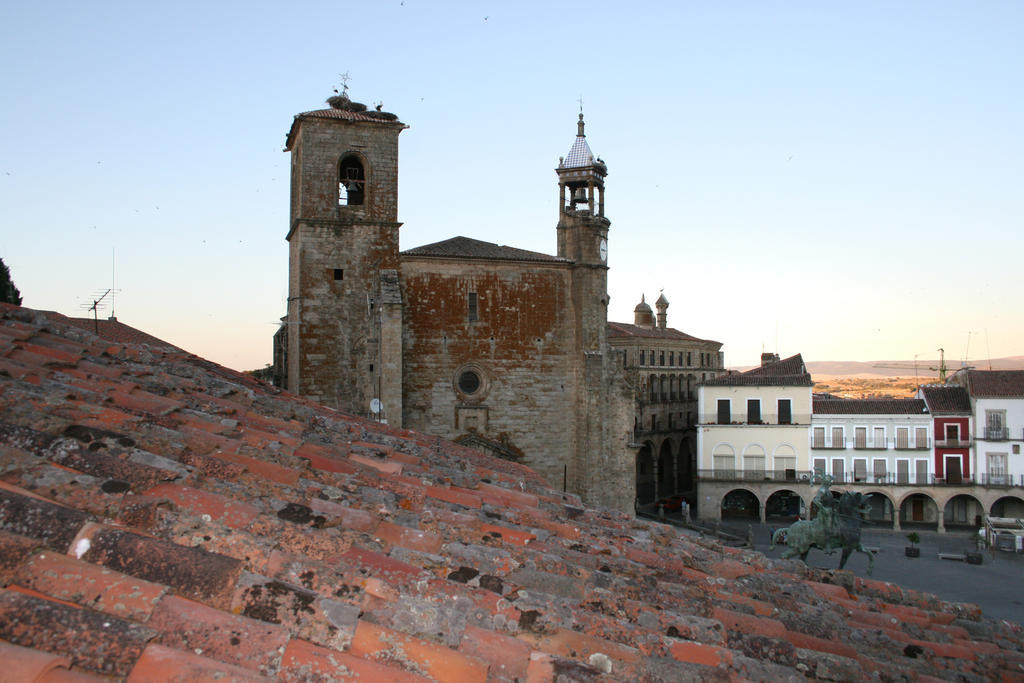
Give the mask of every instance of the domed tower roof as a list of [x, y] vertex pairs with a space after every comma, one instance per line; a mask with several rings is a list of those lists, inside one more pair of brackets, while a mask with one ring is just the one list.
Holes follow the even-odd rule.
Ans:
[[655, 320], [653, 312], [650, 306], [646, 302], [643, 294], [641, 301], [634, 309], [634, 323], [636, 326], [649, 327], [654, 327]]

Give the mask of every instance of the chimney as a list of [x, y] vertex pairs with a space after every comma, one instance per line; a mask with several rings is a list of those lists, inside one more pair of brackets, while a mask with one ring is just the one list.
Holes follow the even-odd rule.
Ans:
[[761, 367], [764, 367], [772, 363], [779, 362], [781, 357], [776, 353], [761, 353]]

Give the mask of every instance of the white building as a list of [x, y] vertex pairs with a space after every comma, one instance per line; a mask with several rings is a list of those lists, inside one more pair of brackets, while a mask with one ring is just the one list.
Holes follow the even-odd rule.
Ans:
[[931, 483], [932, 418], [923, 399], [851, 399], [814, 397], [811, 425], [811, 461], [813, 470], [831, 474], [835, 483], [887, 483], [923, 485]]
[[763, 509], [756, 499], [740, 494], [731, 499], [721, 497], [705, 480], [797, 481], [799, 476], [806, 477], [810, 468], [808, 456], [812, 380], [799, 354], [783, 360], [774, 354], [762, 354], [762, 366], [746, 372], [724, 375], [707, 381], [699, 387], [697, 447], [699, 476], [702, 482], [698, 495], [698, 515], [710, 517], [719, 517], [719, 504], [740, 514], [750, 505]]
[[987, 371], [963, 369], [958, 371], [948, 381], [966, 388], [970, 397], [974, 429], [972, 471], [980, 484], [993, 486], [1024, 485], [1024, 456], [1021, 452], [1021, 445], [1024, 440], [1024, 371]]

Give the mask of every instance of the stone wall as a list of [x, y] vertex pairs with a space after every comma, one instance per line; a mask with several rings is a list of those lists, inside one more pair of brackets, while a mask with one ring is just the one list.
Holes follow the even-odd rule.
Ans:
[[[569, 291], [571, 271], [567, 265], [418, 258], [404, 258], [402, 274], [405, 305], [404, 352], [404, 426], [453, 439], [474, 430], [488, 439], [507, 442], [532, 467], [559, 489], [576, 444], [574, 405], [580, 394], [574, 318]], [[478, 371], [484, 383], [479, 391], [469, 396], [456, 385], [460, 372], [468, 368]], [[477, 321], [468, 320], [468, 293], [477, 294]]]

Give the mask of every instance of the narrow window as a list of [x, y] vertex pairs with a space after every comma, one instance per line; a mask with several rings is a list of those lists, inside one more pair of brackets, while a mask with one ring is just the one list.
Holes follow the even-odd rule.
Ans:
[[645, 354], [644, 350], [640, 350], [639, 353], [639, 365], [643, 366], [645, 363]]
[[748, 399], [747, 404], [747, 422], [750, 424], [761, 424], [760, 399]]
[[867, 482], [867, 463], [866, 459], [854, 459], [854, 482]]
[[873, 439], [873, 447], [877, 449], [883, 449], [887, 448], [887, 445], [884, 427], [875, 427], [873, 431], [874, 434]]
[[660, 351], [660, 356], [659, 363], [660, 367], [665, 365], [665, 353], [664, 351]]
[[692, 367], [692, 352], [687, 352], [686, 355], [686, 366], [691, 367]]
[[959, 437], [959, 424], [950, 424], [946, 423], [945, 428], [947, 446], [951, 445], [954, 446], [958, 445]]
[[478, 320], [478, 298], [476, 292], [468, 292], [468, 322], [474, 322]]
[[344, 270], [340, 268], [334, 268], [333, 271], [333, 279], [336, 281], [342, 281], [344, 278]]
[[813, 437], [812, 448], [825, 448], [825, 427], [816, 427], [813, 428]]
[[909, 440], [909, 427], [896, 427], [896, 449], [909, 449], [910, 445]]
[[778, 424], [792, 424], [791, 401], [790, 399], [778, 399]]
[[717, 404], [717, 420], [718, 424], [730, 424], [731, 420], [730, 399], [718, 399]]
[[674, 352], [670, 351], [669, 354], [669, 366], [674, 366], [675, 363], [674, 358]]
[[841, 449], [845, 448], [844, 428], [840, 426], [833, 426], [832, 431], [831, 448]]

